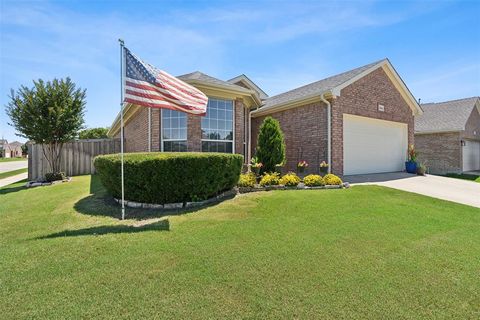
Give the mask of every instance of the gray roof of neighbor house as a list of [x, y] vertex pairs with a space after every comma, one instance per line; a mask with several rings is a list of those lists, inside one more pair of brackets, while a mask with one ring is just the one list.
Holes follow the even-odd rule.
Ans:
[[247, 91], [249, 90], [243, 87], [229, 82], [218, 79], [203, 73], [199, 71], [194, 72], [178, 76], [177, 78], [178, 78], [184, 81], [193, 80], [201, 81], [204, 82], [225, 87], [228, 87], [238, 91]]
[[21, 146], [24, 144], [18, 141], [14, 141], [10, 143], [9, 144], [9, 145], [14, 146]]
[[436, 103], [430, 103], [422, 104], [421, 107], [424, 111], [423, 115], [415, 117], [415, 133], [427, 133], [455, 131], [460, 131], [465, 130], [465, 126], [468, 119], [471, 114], [473, 109], [477, 105], [480, 109], [480, 102], [479, 97], [472, 97], [461, 99]]
[[262, 108], [266, 108], [294, 101], [300, 98], [310, 96], [314, 94], [320, 94], [330, 90], [352, 79], [356, 76], [380, 63], [381, 63], [388, 59], [383, 59], [378, 61], [377, 61], [352, 70], [335, 75], [283, 93], [267, 98]]
[[5, 139], [0, 139], [0, 145], [7, 144], [8, 144], [8, 141]]

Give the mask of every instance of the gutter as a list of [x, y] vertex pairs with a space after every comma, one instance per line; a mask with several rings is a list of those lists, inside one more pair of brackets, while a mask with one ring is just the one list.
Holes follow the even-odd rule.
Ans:
[[325, 98], [325, 93], [322, 93], [320, 96], [321, 101], [325, 103], [327, 106], [327, 155], [328, 169], [328, 173], [331, 173], [331, 165], [332, 167], [331, 160], [331, 106], [330, 102], [326, 99]]

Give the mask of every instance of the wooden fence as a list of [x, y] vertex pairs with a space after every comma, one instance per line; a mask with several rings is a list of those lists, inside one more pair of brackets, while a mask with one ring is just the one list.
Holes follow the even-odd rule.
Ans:
[[[95, 169], [93, 164], [93, 160], [95, 156], [103, 154], [110, 154], [120, 152], [120, 139], [89, 139], [87, 140], [77, 140], [64, 144], [61, 153], [61, 171], [70, 176], [89, 174], [95, 173]], [[44, 177], [45, 173], [49, 172], [48, 162], [45, 158], [42, 149], [42, 145], [38, 144], [28, 144], [28, 180], [34, 180], [39, 179]]]

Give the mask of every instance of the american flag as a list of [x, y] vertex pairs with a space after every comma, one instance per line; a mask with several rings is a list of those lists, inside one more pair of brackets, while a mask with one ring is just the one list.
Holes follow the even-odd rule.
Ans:
[[205, 116], [208, 100], [207, 96], [194, 87], [159, 69], [141, 60], [125, 48], [126, 69], [125, 88], [125, 97], [124, 101], [130, 103], [141, 106], [176, 110], [192, 114]]

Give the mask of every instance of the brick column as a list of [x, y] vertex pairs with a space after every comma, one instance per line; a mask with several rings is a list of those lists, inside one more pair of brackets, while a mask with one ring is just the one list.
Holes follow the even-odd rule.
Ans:
[[334, 98], [331, 102], [331, 141], [331, 165], [330, 163], [332, 173], [339, 175], [343, 175], [343, 111], [341, 105]]
[[245, 146], [244, 147], [245, 135], [245, 107], [242, 99], [237, 99], [234, 101], [235, 121], [235, 125], [234, 123], [235, 129], [235, 153], [243, 155], [245, 161], [246, 157], [244, 150]]
[[160, 137], [161, 131], [161, 109], [157, 108], [152, 108], [151, 117], [151, 148], [152, 152], [156, 152], [161, 150], [160, 141], [161, 141]]
[[188, 114], [187, 117], [187, 151], [197, 152], [201, 152], [202, 151], [201, 144], [201, 119], [202, 117], [194, 115]]

